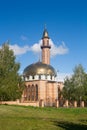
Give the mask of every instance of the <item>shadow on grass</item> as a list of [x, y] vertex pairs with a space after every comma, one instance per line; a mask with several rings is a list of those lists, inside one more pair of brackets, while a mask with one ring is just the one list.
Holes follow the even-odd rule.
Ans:
[[83, 124], [85, 125], [81, 124], [78, 124], [70, 122], [60, 121], [54, 121], [54, 125], [58, 126], [59, 127], [64, 128], [64, 130], [87, 130], [87, 125]]

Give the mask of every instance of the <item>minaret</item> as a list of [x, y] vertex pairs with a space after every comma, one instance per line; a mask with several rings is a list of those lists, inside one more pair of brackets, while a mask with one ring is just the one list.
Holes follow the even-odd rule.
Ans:
[[51, 46], [49, 44], [49, 38], [48, 33], [46, 28], [45, 28], [43, 33], [42, 42], [42, 47], [41, 45], [42, 53], [42, 63], [49, 64], [50, 64], [50, 50]]

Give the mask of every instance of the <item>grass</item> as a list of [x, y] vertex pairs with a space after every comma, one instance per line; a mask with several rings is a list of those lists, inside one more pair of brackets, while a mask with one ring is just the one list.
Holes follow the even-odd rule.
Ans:
[[40, 108], [34, 107], [16, 106], [4, 105], [0, 105], [0, 130], [87, 130], [87, 108]]

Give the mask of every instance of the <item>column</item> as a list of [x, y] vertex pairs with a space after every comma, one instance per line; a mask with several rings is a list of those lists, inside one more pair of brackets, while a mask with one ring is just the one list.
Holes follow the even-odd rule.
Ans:
[[84, 101], [81, 101], [80, 103], [80, 107], [84, 107]]
[[58, 108], [59, 106], [59, 100], [57, 98], [55, 101], [55, 107]]
[[76, 109], [77, 105], [77, 101], [74, 101], [74, 106]]
[[65, 107], [68, 107], [68, 100], [66, 100], [65, 103]]

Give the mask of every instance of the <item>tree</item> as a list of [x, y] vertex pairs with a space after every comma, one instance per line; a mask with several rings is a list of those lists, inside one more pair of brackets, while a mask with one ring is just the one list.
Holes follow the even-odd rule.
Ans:
[[87, 102], [87, 74], [85, 74], [85, 78], [84, 81], [85, 79], [84, 86], [84, 94], [82, 98], [83, 100]]
[[18, 73], [19, 67], [20, 69], [20, 64], [15, 62], [16, 58], [14, 55], [13, 51], [9, 49], [9, 45], [10, 44], [6, 43], [2, 45], [2, 48], [0, 48], [0, 100], [15, 100], [21, 97], [22, 92], [23, 88], [23, 86], [22, 82], [21, 77]]
[[74, 95], [73, 96], [74, 92], [73, 93], [74, 89], [73, 84], [71, 77], [70, 79], [67, 77], [64, 83], [64, 87], [62, 93], [64, 98], [67, 100], [67, 99], [70, 100]]
[[87, 75], [84, 70], [81, 64], [77, 65], [79, 66], [75, 66], [73, 73], [74, 72], [71, 78], [67, 78], [64, 83], [63, 94], [64, 98], [68, 99], [71, 100], [69, 99], [75, 100], [79, 101], [77, 100], [83, 100], [87, 99]]

